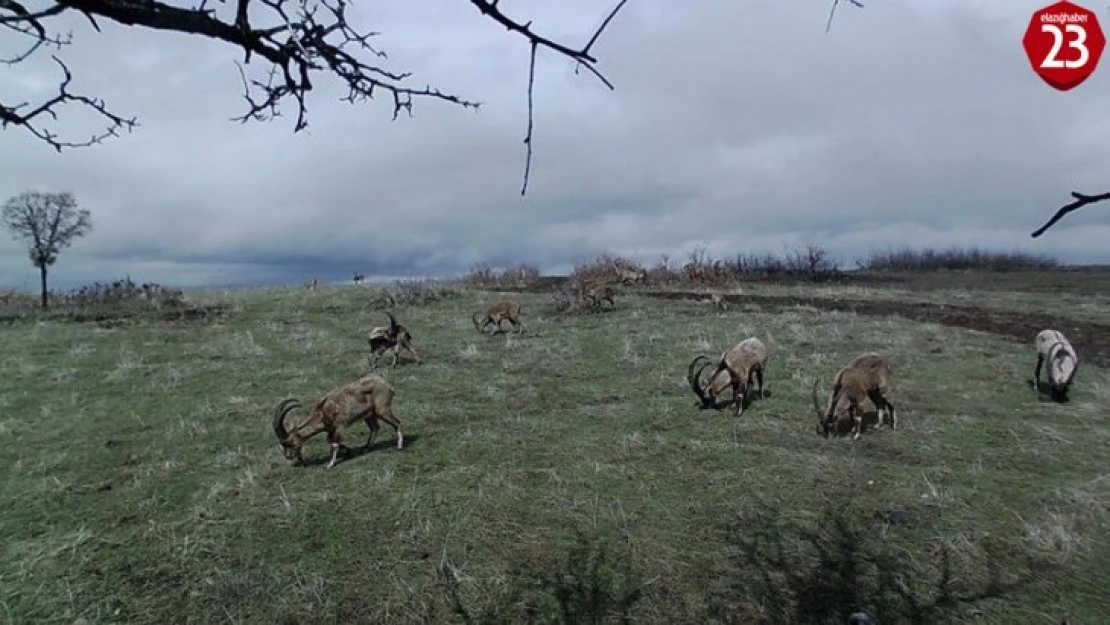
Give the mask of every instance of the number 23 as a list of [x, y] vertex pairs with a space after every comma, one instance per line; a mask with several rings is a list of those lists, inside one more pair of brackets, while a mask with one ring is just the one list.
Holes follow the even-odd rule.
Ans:
[[1068, 47], [1079, 49], [1079, 58], [1073, 61], [1063, 60], [1057, 58], [1065, 38], [1059, 26], [1045, 23], [1041, 25], [1041, 32], [1049, 32], [1053, 37], [1053, 46], [1041, 64], [1041, 68], [1077, 68], [1082, 67], [1089, 61], [1089, 51], [1085, 44], [1086, 38], [1086, 29], [1078, 24], [1065, 24], [1063, 31], [1077, 34], [1074, 40], [1068, 42]]

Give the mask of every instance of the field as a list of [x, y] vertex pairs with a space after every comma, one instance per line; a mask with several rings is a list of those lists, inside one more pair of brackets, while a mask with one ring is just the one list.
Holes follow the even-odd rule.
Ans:
[[[846, 623], [851, 613], [866, 609], [885, 623], [1097, 623], [1110, 619], [1110, 471], [1107, 467], [1110, 311], [1105, 276], [1078, 279], [1089, 288], [1060, 294], [1041, 287], [1060, 278], [967, 279], [951, 291], [900, 285], [798, 287], [742, 286], [726, 312], [681, 295], [622, 295], [611, 313], [558, 315], [547, 293], [491, 293], [458, 288], [436, 302], [395, 307], [426, 362], [378, 369], [396, 388], [406, 447], [396, 451], [392, 429], [384, 425], [376, 447], [326, 470], [327, 446], [321, 435], [305, 447], [306, 467], [289, 466], [269, 425], [274, 404], [290, 395], [307, 402], [367, 372], [365, 332], [387, 321], [364, 286], [255, 290], [189, 295], [211, 314], [19, 318], [0, 326], [0, 465], [6, 467], [0, 497], [0, 619], [13, 623], [436, 623], [459, 622]], [[817, 377], [824, 395], [838, 366], [869, 349], [881, 352], [894, 366], [900, 429], [867, 429], [861, 439], [818, 437], [809, 388]], [[742, 414], [698, 409], [685, 381], [686, 365], [697, 353], [713, 356], [750, 334], [762, 338], [774, 351], [766, 377], [767, 395]], [[1041, 401], [1028, 385], [1035, 360], [1030, 329], [1055, 318], [1084, 357], [1069, 404]], [[469, 315], [507, 294], [523, 302], [525, 333], [479, 337]], [[362, 445], [365, 427], [351, 428], [348, 443]]]

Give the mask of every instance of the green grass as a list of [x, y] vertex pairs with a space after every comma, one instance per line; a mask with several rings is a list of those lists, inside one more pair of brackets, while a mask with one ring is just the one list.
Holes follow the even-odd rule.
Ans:
[[[312, 296], [299, 289], [206, 294], [231, 305], [225, 321], [189, 325], [150, 318], [114, 328], [55, 320], [24, 320], [0, 328], [0, 466], [5, 467], [0, 494], [0, 619], [10, 622], [229, 623], [600, 622], [627, 615], [637, 622], [846, 622], [848, 613], [870, 606], [884, 622], [1058, 622], [1065, 613], [1084, 623], [1110, 615], [1110, 545], [1107, 538], [1110, 374], [1084, 364], [1068, 405], [1038, 401], [1025, 383], [1033, 368], [1033, 346], [963, 329], [799, 308], [779, 314], [713, 311], [695, 303], [626, 298], [615, 312], [558, 319], [545, 296], [521, 296], [528, 331], [519, 336], [478, 337], [468, 316], [498, 295], [467, 293], [431, 304], [396, 308], [427, 362], [383, 371], [397, 389], [396, 411], [403, 423], [407, 448], [396, 451], [391, 428], [383, 427], [377, 448], [330, 469], [288, 466], [269, 427], [270, 410], [283, 397], [313, 398], [368, 371], [363, 336], [385, 316], [366, 308], [366, 289], [334, 288]], [[824, 393], [835, 370], [854, 355], [872, 348], [888, 356], [895, 370], [901, 430], [868, 430], [859, 441], [818, 437], [807, 389], [818, 376]], [[696, 353], [717, 354], [749, 334], [762, 338], [774, 350], [766, 378], [769, 397], [752, 404], [740, 419], [727, 412], [699, 411], [684, 381], [685, 366]], [[305, 446], [309, 463], [327, 459], [322, 435]], [[906, 512], [908, 524], [886, 524], [875, 516], [886, 509]], [[348, 430], [352, 445], [363, 443], [364, 425]]]

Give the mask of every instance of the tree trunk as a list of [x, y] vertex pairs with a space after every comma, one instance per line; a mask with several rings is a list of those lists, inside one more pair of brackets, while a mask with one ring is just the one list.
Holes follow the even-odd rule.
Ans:
[[44, 311], [48, 308], [48, 298], [47, 277], [48, 267], [44, 264], [40, 267], [41, 289], [41, 306]]

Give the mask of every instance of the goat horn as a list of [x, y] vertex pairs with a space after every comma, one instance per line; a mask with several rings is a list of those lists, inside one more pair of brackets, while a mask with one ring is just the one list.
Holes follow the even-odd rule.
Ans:
[[814, 380], [814, 412], [817, 413], [817, 422], [824, 422], [823, 415], [821, 415], [821, 404], [817, 397], [817, 384], [821, 381], [817, 380]]
[[276, 435], [280, 441], [284, 441], [289, 435], [284, 423], [285, 418], [290, 411], [300, 407], [300, 402], [294, 398], [288, 398], [279, 403], [275, 408], [273, 415], [273, 427]]
[[[700, 383], [700, 374], [706, 365], [711, 364], [709, 358], [703, 355], [699, 355], [692, 360], [688, 368], [687, 379], [689, 385], [704, 405], [707, 401], [704, 389]], [[707, 363], [695, 373], [695, 368], [698, 362], [703, 360]]]

